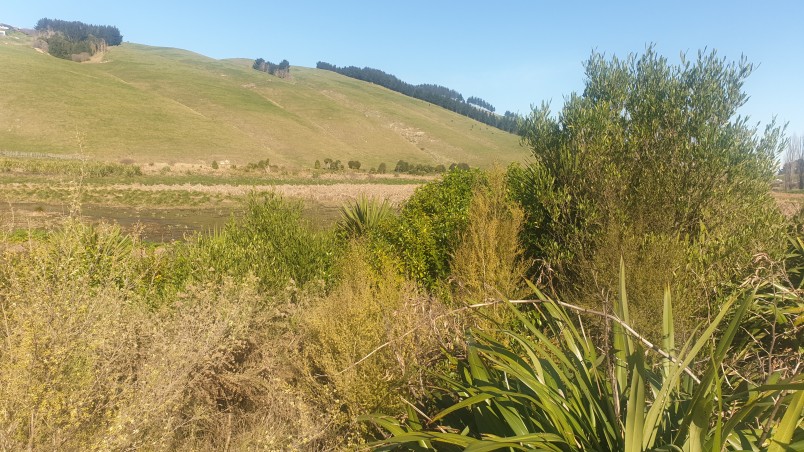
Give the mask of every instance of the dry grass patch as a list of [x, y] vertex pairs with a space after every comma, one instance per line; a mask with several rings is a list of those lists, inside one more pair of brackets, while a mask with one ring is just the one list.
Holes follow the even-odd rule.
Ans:
[[306, 406], [301, 393], [289, 383], [293, 361], [287, 353], [288, 329], [285, 295], [279, 294], [270, 301], [257, 292], [254, 278], [225, 278], [213, 284], [203, 281], [165, 293], [162, 301], [156, 304], [151, 285], [159, 272], [147, 270], [160, 259], [170, 259], [171, 250], [149, 251], [134, 237], [123, 235], [117, 227], [91, 227], [69, 220], [62, 231], [0, 253], [0, 450], [93, 450], [267, 450], [304, 448], [325, 428], [320, 416]]

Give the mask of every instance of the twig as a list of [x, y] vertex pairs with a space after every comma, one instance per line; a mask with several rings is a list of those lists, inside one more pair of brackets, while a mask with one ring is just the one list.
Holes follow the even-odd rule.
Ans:
[[[400, 340], [417, 331], [422, 326], [418, 325], [402, 334], [402, 335], [388, 341], [379, 346], [357, 361], [335, 374], [336, 375], [340, 375], [350, 370], [372, 356], [379, 351], [393, 343], [396, 340]], [[434, 317], [432, 321], [438, 320], [438, 319], [455, 314], [459, 312], [467, 310], [471, 308], [485, 306], [489, 304], [480, 304], [478, 305], [473, 305], [467, 306], [453, 310], [441, 315]], [[322, 377], [327, 375], [318, 375]]]
[[[608, 319], [617, 323], [625, 329], [628, 333], [641, 342], [647, 347], [682, 368], [696, 383], [700, 383], [700, 379], [695, 375], [689, 367], [684, 366], [682, 362], [646, 339], [638, 333], [628, 324], [614, 315], [582, 307], [559, 301], [552, 301], [563, 307], [584, 313], [599, 316]], [[510, 302], [516, 304], [529, 304], [542, 303], [545, 301], [539, 300], [511, 300]]]
[[[582, 307], [559, 301], [550, 300], [558, 305], [578, 312], [595, 315], [608, 319], [617, 323], [625, 329], [628, 333], [641, 342], [648, 348], [674, 363], [683, 369], [696, 383], [700, 383], [700, 379], [694, 374], [690, 368], [686, 366], [679, 360], [649, 341], [638, 333], [628, 324], [614, 315]], [[505, 303], [509, 303], [517, 305], [522, 304], [538, 304], [547, 302], [547, 300], [494, 300], [487, 302], [479, 303], [456, 309], [436, 317], [434, 320], [463, 311]], [[411, 334], [420, 328], [420, 326], [416, 326], [403, 334], [382, 344], [359, 360], [334, 375], [340, 375], [355, 367], [395, 341], [403, 338]]]
[[784, 392], [775, 400], [773, 410], [765, 423], [762, 427], [762, 434], [756, 444], [760, 446], [765, 442], [770, 433], [770, 425], [772, 421], [773, 421], [782, 405], [783, 398]]
[[[418, 408], [412, 403], [405, 399], [404, 397], [400, 396], [400, 399], [406, 404], [412, 408], [420, 415], [424, 417], [428, 422], [428, 423], [432, 425], [434, 421], [422, 411]], [[442, 427], [436, 424], [436, 428], [443, 433], [447, 433], [447, 431]]]
[[225, 444], [224, 449], [225, 452], [227, 452], [230, 450], [230, 446], [232, 435], [232, 419], [233, 415], [231, 411], [228, 414], [227, 431], [227, 435]]

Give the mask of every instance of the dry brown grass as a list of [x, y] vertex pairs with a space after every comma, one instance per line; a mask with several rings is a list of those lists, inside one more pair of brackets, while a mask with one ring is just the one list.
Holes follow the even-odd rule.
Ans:
[[145, 185], [141, 184], [115, 184], [104, 187], [115, 191], [130, 190], [155, 191], [182, 191], [224, 195], [229, 196], [243, 196], [253, 193], [272, 192], [287, 197], [309, 200], [325, 203], [340, 203], [356, 199], [363, 195], [383, 199], [387, 199], [394, 204], [399, 204], [408, 198], [418, 186], [414, 184], [395, 185], [383, 184], [370, 184], [362, 183], [356, 184], [342, 183], [323, 185], [284, 184], [276, 185], [259, 185], [251, 186], [220, 184], [213, 185], [191, 184], [170, 185], [166, 184]]
[[800, 193], [778, 192], [774, 191], [773, 196], [778, 204], [781, 211], [787, 218], [791, 218], [804, 210], [804, 193]]
[[[15, 249], [0, 252], [0, 422], [0, 450], [240, 450], [317, 449], [315, 439], [325, 427], [325, 419], [309, 407], [298, 387], [293, 384], [292, 336], [289, 323], [290, 297], [279, 293], [269, 301], [255, 290], [256, 282], [249, 278], [212, 285], [202, 281], [179, 291], [160, 306], [153, 305], [147, 279], [153, 253], [114, 227], [91, 227], [69, 220], [64, 230], [45, 240], [32, 240]], [[169, 257], [170, 249], [160, 252]]]

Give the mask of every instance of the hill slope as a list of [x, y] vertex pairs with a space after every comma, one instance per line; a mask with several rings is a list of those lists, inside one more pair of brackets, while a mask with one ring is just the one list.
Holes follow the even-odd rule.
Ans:
[[392, 167], [399, 158], [416, 163], [439, 163], [466, 162], [474, 166], [521, 159], [525, 156], [517, 137], [429, 104], [380, 87], [322, 70], [292, 67], [292, 79], [284, 80], [252, 69], [249, 59], [217, 60], [183, 50], [127, 44], [109, 49], [100, 64], [76, 64], [35, 51], [22, 34], [0, 38], [0, 151], [42, 152], [73, 155], [79, 151], [77, 135], [82, 136], [83, 152], [103, 161], [129, 158], [141, 163], [160, 161], [194, 162], [228, 159], [236, 164], [270, 158], [272, 163], [310, 167], [316, 159], [360, 160], [366, 168], [384, 161]]

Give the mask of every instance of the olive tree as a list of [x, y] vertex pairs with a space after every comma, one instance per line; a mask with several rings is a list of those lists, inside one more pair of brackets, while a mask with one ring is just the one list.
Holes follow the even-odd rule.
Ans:
[[524, 167], [512, 167], [512, 191], [527, 213], [524, 238], [530, 255], [540, 263], [558, 289], [569, 295], [605, 305], [605, 300], [616, 287], [620, 257], [626, 261], [629, 291], [636, 311], [635, 321], [650, 330], [660, 309], [664, 285], [671, 285], [685, 312], [699, 313], [725, 284], [734, 283], [747, 271], [756, 252], [775, 253], [780, 221], [769, 191], [776, 167], [776, 156], [783, 144], [782, 129], [772, 124], [761, 132], [737, 111], [749, 99], [741, 87], [754, 68], [744, 57], [738, 63], [719, 58], [715, 52], [699, 52], [695, 60], [681, 55], [680, 64], [671, 64], [650, 46], [643, 54], [620, 59], [594, 52], [585, 64], [585, 88], [582, 94], [569, 95], [557, 116], [552, 115], [547, 104], [533, 110], [524, 123], [523, 143], [532, 150], [533, 161]]

